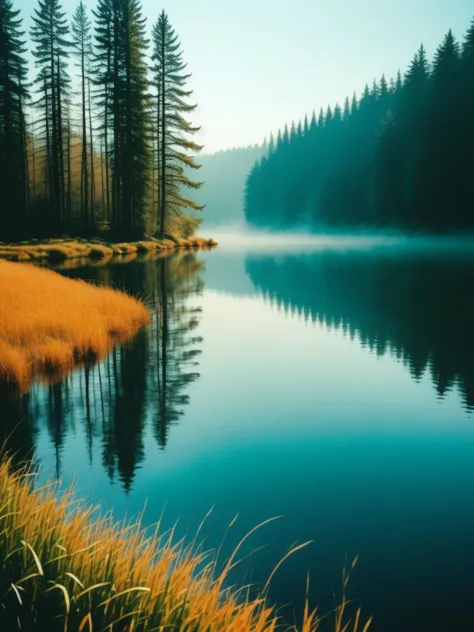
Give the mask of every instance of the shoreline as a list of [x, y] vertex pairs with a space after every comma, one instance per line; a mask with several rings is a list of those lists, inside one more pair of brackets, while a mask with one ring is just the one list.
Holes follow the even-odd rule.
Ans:
[[112, 259], [133, 255], [156, 253], [170, 254], [175, 251], [185, 251], [215, 248], [219, 244], [211, 238], [193, 236], [188, 238], [173, 237], [162, 240], [144, 240], [132, 242], [110, 242], [99, 240], [91, 240], [70, 238], [26, 241], [15, 244], [7, 244], [0, 242], [0, 260], [16, 262], [43, 263], [59, 263], [69, 260], [85, 260], [107, 262]]

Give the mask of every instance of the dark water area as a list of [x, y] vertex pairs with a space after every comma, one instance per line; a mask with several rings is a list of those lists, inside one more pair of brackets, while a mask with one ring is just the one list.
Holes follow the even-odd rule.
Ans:
[[77, 371], [55, 385], [38, 384], [23, 398], [0, 399], [0, 434], [7, 437], [18, 461], [33, 454], [43, 479], [61, 477], [67, 485], [74, 478], [79, 494], [113, 510], [117, 519], [136, 514], [145, 506], [144, 522], [156, 523], [164, 509], [164, 529], [177, 524], [177, 536], [193, 533], [213, 505], [203, 530], [204, 548], [217, 548], [236, 514], [222, 551], [229, 553], [243, 534], [264, 519], [282, 516], [250, 537], [235, 580], [262, 584], [289, 546], [311, 540], [313, 544], [289, 558], [272, 579], [270, 598], [280, 604], [294, 604], [283, 611], [288, 618], [301, 611], [309, 571], [311, 602], [327, 612], [334, 604], [334, 592], [339, 595], [344, 561], [360, 556], [348, 593], [375, 620], [373, 630], [388, 632], [443, 631], [474, 628], [472, 608], [474, 588], [474, 249], [436, 244], [361, 240], [347, 243], [302, 241], [285, 248], [268, 240], [238, 243], [224, 238], [216, 251], [138, 262], [64, 271], [68, 275], [124, 289], [143, 298], [154, 312], [152, 322], [132, 343], [115, 349], [101, 364]]

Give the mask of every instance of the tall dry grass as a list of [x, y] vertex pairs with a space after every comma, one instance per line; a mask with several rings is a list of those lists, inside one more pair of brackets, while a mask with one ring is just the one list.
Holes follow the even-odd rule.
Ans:
[[138, 300], [112, 288], [99, 287], [77, 280], [68, 279], [55, 272], [31, 265], [0, 261], [0, 382], [12, 383], [22, 390], [27, 389], [35, 377], [47, 374], [58, 375], [68, 371], [77, 364], [93, 361], [105, 355], [115, 343], [127, 340], [149, 321], [149, 310]]
[[[141, 632], [164, 631], [201, 632], [271, 632], [290, 629], [296, 632], [318, 632], [324, 620], [306, 605], [301, 628], [282, 626], [263, 594], [257, 599], [244, 598], [245, 591], [226, 588], [229, 570], [236, 564], [241, 542], [227, 562], [222, 573], [216, 576], [214, 565], [206, 555], [197, 553], [195, 547], [174, 543], [172, 534], [160, 535], [159, 525], [152, 537], [147, 537], [139, 524], [115, 525], [108, 519], [94, 519], [92, 508], [73, 500], [71, 491], [57, 499], [57, 488], [52, 484], [35, 491], [31, 488], [29, 471], [12, 474], [7, 460], [0, 465], [0, 629], [9, 631], [50, 632]], [[331, 629], [337, 632], [367, 632], [371, 621], [363, 622], [359, 609], [351, 619], [347, 618], [347, 600], [343, 599], [332, 618]]]

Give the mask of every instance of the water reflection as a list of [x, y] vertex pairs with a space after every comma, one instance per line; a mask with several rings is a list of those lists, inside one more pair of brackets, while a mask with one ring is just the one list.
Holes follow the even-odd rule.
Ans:
[[146, 423], [150, 421], [157, 444], [162, 450], [166, 447], [170, 427], [178, 422], [189, 402], [188, 387], [200, 377], [198, 370], [202, 339], [198, 334], [201, 308], [191, 301], [202, 294], [203, 284], [200, 274], [203, 264], [192, 252], [181, 256], [160, 259], [152, 262], [102, 267], [87, 267], [67, 272], [68, 275], [107, 284], [141, 296], [152, 309], [152, 321], [149, 327], [139, 333], [131, 343], [116, 347], [102, 363], [75, 372], [56, 384], [34, 386], [31, 392], [21, 397], [3, 397], [0, 401], [2, 439], [6, 439], [17, 463], [33, 456], [39, 426], [47, 429], [49, 438], [54, 447], [56, 476], [61, 477], [63, 466], [63, 449], [68, 433], [84, 432], [91, 466], [94, 442], [100, 442], [102, 463], [111, 481], [118, 479], [127, 493], [132, 487], [136, 471], [144, 457], [143, 437]]
[[[152, 307], [153, 321], [132, 343], [116, 348], [101, 364], [78, 371], [53, 386], [36, 385], [24, 398], [0, 400], [0, 431], [20, 461], [35, 452], [46, 470], [69, 481], [73, 475], [80, 490], [120, 518], [141, 512], [146, 501], [146, 524], [156, 523], [166, 505], [164, 529], [172, 529], [178, 519], [177, 538], [193, 534], [212, 505], [216, 508], [201, 532], [208, 548], [218, 548], [229, 523], [238, 515], [222, 559], [250, 528], [274, 515], [287, 516], [247, 542], [258, 554], [247, 562], [252, 575], [241, 582], [262, 583], [292, 543], [313, 540], [313, 545], [284, 564], [272, 580], [271, 599], [280, 604], [293, 603], [297, 613], [304, 607], [306, 572], [311, 572], [311, 601], [330, 611], [345, 555], [361, 554], [357, 581], [350, 592], [375, 618], [374, 630], [404, 631], [465, 629], [471, 618], [474, 514], [474, 425], [462, 406], [473, 407], [473, 300], [474, 265], [466, 252], [461, 256], [393, 249], [297, 252], [248, 252], [223, 248], [216, 251], [156, 261], [62, 271], [140, 295]], [[270, 302], [294, 317], [287, 319], [264, 303]], [[351, 337], [372, 351], [365, 354]]]
[[466, 408], [474, 408], [474, 360], [472, 356], [474, 345], [474, 302], [472, 291], [474, 284], [474, 260], [466, 256], [401, 253], [391, 251], [338, 253], [327, 251], [309, 255], [291, 254], [280, 256], [249, 256], [246, 261], [246, 270], [252, 281], [267, 301], [274, 303], [280, 308], [314, 322], [319, 322], [352, 338], [357, 337], [361, 343], [379, 356], [390, 353], [404, 363], [415, 381], [419, 381], [428, 369], [440, 399], [455, 385], [460, 387]]

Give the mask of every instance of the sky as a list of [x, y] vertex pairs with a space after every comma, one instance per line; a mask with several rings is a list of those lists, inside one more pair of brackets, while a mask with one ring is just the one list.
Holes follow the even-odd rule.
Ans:
[[[197, 107], [192, 122], [202, 126], [198, 139], [204, 146], [205, 153], [258, 143], [288, 123], [329, 104], [341, 103], [355, 91], [360, 95], [365, 85], [385, 73], [388, 79], [400, 69], [404, 72], [419, 45], [423, 42], [430, 58], [450, 27], [458, 38], [462, 39], [474, 15], [474, 4], [469, 0], [233, 0], [141, 0], [150, 29], [162, 9], [166, 11], [181, 40], [185, 60], [192, 75], [190, 84]], [[36, 0], [14, 0], [15, 5], [22, 10], [28, 28]], [[72, 17], [77, 0], [62, 0], [65, 11]], [[84, 0], [89, 9], [95, 8], [96, 0]]]

